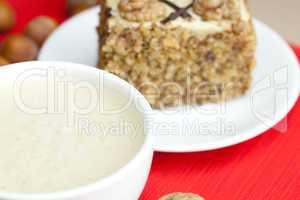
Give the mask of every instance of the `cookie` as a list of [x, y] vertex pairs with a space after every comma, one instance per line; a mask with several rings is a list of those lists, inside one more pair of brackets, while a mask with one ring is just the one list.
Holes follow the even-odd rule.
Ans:
[[196, 194], [190, 193], [170, 193], [172, 194], [168, 194], [160, 198], [159, 200], [203, 200], [205, 199]]

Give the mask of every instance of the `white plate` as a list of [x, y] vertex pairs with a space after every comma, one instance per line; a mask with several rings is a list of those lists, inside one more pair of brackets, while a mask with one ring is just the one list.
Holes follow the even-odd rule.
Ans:
[[[152, 132], [156, 137], [154, 148], [159, 151], [174, 152], [183, 152], [200, 151], [216, 149], [236, 144], [252, 138], [264, 132], [272, 127], [279, 132], [284, 132], [286, 128], [284, 119], [279, 126], [273, 127], [277, 123], [287, 114], [297, 100], [299, 93], [299, 66], [296, 57], [290, 48], [280, 36], [258, 20], [254, 20], [258, 39], [257, 58], [257, 66], [253, 73], [254, 81], [252, 88], [246, 95], [233, 101], [224, 104], [177, 108], [164, 111], [153, 111]], [[57, 29], [44, 45], [40, 53], [39, 60], [46, 60], [67, 61], [95, 66], [97, 62], [97, 58], [98, 40], [96, 30], [98, 23], [98, 8], [94, 8], [70, 19]]]

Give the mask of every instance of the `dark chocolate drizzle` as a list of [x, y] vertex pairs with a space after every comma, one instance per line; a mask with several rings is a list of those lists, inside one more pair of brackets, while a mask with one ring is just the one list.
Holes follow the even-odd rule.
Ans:
[[108, 8], [104, 11], [107, 12], [108, 18], [112, 17], [112, 12], [111, 14], [112, 8], [108, 7], [106, 7]]
[[175, 11], [173, 12], [166, 18], [161, 21], [162, 24], [165, 24], [171, 21], [175, 20], [179, 17], [185, 18], [191, 18], [191, 16], [189, 12], [188, 11], [192, 6], [194, 2], [194, 0], [193, 0], [191, 4], [182, 8], [171, 2], [167, 0], [159, 0], [162, 2], [173, 8]]

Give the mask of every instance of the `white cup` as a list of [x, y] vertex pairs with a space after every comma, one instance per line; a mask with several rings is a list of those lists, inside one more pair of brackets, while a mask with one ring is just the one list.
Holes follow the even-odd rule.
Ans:
[[132, 99], [145, 122], [144, 126], [145, 138], [144, 142], [135, 157], [119, 170], [107, 177], [102, 179], [95, 183], [77, 188], [71, 190], [53, 193], [10, 193], [0, 192], [0, 199], [3, 200], [137, 200], [141, 193], [145, 185], [151, 166], [153, 155], [153, 139], [147, 130], [147, 120], [151, 111], [151, 107], [144, 97], [132, 86], [130, 84], [114, 75], [98, 69], [78, 64], [62, 62], [43, 62], [37, 61], [35, 62], [27, 62], [15, 64], [1, 68], [0, 69], [0, 76], [8, 76], [13, 79], [14, 79], [24, 72], [32, 69], [41, 71], [51, 69], [61, 69], [69, 75], [74, 75], [88, 81], [96, 80], [99, 75], [103, 78], [105, 85], [116, 89], [125, 95], [132, 95]]

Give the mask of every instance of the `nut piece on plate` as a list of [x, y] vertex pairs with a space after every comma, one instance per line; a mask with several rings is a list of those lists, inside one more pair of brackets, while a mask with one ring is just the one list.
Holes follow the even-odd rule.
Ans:
[[6, 38], [3, 42], [3, 44], [0, 52], [2, 56], [12, 63], [35, 60], [37, 58], [38, 52], [38, 47], [35, 42], [34, 42], [29, 38], [25, 36], [20, 34], [15, 34], [17, 35], [11, 35]]
[[67, 11], [70, 16], [76, 15], [77, 14], [93, 6], [99, 5], [98, 4], [98, 0], [67, 0]]
[[143, 22], [144, 21], [151, 21], [159, 19], [163, 17], [165, 17], [166, 13], [165, 7], [163, 5], [160, 1], [156, 0], [121, 0], [119, 3], [118, 8], [119, 6], [120, 15], [125, 19], [129, 21]]
[[25, 28], [24, 33], [27, 36], [33, 40], [39, 46], [41, 46], [51, 33], [56, 29], [58, 25], [57, 21], [50, 17], [46, 16], [41, 16], [36, 18], [35, 18], [28, 23]]
[[10, 30], [15, 24], [15, 13], [13, 9], [8, 3], [3, 0], [0, 0], [0, 32], [6, 32]]
[[0, 58], [0, 66], [3, 66], [9, 64], [9, 61], [3, 57], [1, 55]]
[[204, 198], [203, 198], [198, 195], [190, 193], [172, 193], [167, 195], [166, 195], [160, 198], [159, 200], [204, 200]]

